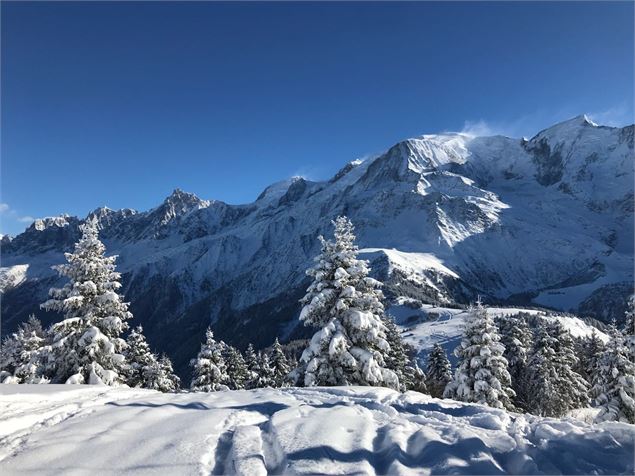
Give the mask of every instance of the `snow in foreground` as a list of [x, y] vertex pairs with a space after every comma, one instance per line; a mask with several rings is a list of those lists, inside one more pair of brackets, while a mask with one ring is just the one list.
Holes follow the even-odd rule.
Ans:
[[271, 473], [384, 474], [510, 474], [633, 474], [635, 426], [618, 423], [591, 425], [572, 419], [560, 420], [508, 413], [487, 407], [436, 399], [413, 392], [402, 394], [383, 388], [346, 387], [302, 389], [267, 389], [205, 393], [163, 394], [145, 390], [90, 386], [26, 385], [0, 385], [0, 466], [3, 474], [109, 474], [127, 472], [173, 474], [237, 474], [254, 475]]

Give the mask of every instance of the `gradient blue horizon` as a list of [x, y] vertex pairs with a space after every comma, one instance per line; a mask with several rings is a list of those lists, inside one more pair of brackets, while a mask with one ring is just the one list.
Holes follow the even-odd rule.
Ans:
[[2, 233], [16, 234], [28, 226], [30, 218], [67, 213], [82, 216], [99, 206], [145, 210], [157, 205], [176, 187], [206, 198], [241, 204], [253, 201], [268, 184], [300, 174], [314, 180], [327, 179], [350, 160], [385, 150], [399, 140], [425, 133], [466, 130], [528, 136], [558, 121], [586, 112], [597, 122], [622, 126], [633, 122], [633, 3], [543, 3], [300, 3], [2, 2], [2, 145], [0, 215]]

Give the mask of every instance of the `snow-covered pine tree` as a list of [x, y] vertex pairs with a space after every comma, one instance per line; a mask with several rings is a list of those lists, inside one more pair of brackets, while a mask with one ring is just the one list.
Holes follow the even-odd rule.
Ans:
[[559, 405], [559, 398], [557, 394], [559, 378], [555, 368], [556, 352], [555, 348], [557, 344], [554, 337], [549, 334], [545, 323], [538, 323], [532, 354], [527, 363], [526, 388], [531, 389], [531, 393], [526, 403], [528, 411], [539, 416], [561, 416], [561, 405]]
[[287, 378], [290, 370], [287, 359], [284, 353], [277, 337], [276, 338], [272, 347], [270, 360], [273, 371], [274, 387], [282, 387], [287, 385]]
[[244, 355], [245, 364], [247, 368], [247, 378], [245, 382], [245, 388], [250, 389], [257, 388], [259, 380], [259, 362], [258, 357], [256, 353], [252, 344], [250, 343], [247, 348]]
[[511, 378], [507, 369], [507, 360], [503, 357], [504, 347], [500, 342], [500, 336], [492, 318], [488, 314], [486, 308], [479, 302], [467, 312], [462, 342], [454, 351], [459, 360], [459, 364], [453, 379], [446, 387], [444, 396], [462, 401], [485, 404], [497, 408], [513, 409], [512, 399], [516, 396], [511, 386]]
[[400, 390], [405, 391], [412, 388], [415, 383], [413, 379], [415, 379], [415, 364], [410, 366], [409, 372], [407, 368], [410, 364], [408, 353], [400, 332], [394, 320], [391, 316], [385, 316], [384, 321], [386, 329], [386, 340], [389, 345], [389, 350], [384, 356], [385, 366], [396, 374], [400, 383]]
[[[594, 382], [594, 376], [601, 356], [605, 349], [604, 342], [599, 337], [596, 331], [594, 329], [590, 337], [583, 340], [582, 348], [580, 354], [581, 365], [579, 366], [581, 370], [579, 373], [590, 383]], [[591, 390], [590, 397], [593, 400], [597, 395], [593, 395]]]
[[425, 374], [421, 369], [415, 359], [411, 359], [406, 365], [403, 373], [404, 379], [407, 383], [405, 388], [401, 391], [413, 390], [427, 395], [428, 391], [426, 384], [426, 378]]
[[452, 379], [452, 374], [451, 365], [444, 349], [438, 344], [438, 343], [434, 345], [428, 357], [426, 369], [426, 386], [431, 396], [438, 398], [442, 398], [445, 389], [447, 385]]
[[579, 374], [574, 369], [578, 364], [578, 358], [575, 354], [575, 349], [573, 340], [571, 335], [559, 321], [555, 320], [547, 325], [547, 330], [555, 339], [555, 359], [554, 363], [556, 372], [558, 375], [557, 391], [560, 398], [561, 414], [565, 414], [572, 409], [586, 407], [589, 403], [589, 383]]
[[147, 367], [154, 367], [158, 368], [156, 357], [151, 351], [144, 335], [142, 326], [138, 326], [131, 331], [126, 340], [127, 346], [124, 354], [129, 367], [126, 373], [127, 379], [127, 384], [131, 387], [151, 388], [145, 377]]
[[496, 323], [498, 327], [501, 338], [501, 343], [505, 348], [503, 355], [508, 360], [508, 370], [510, 374], [512, 384], [512, 388], [516, 394], [514, 402], [517, 407], [525, 408], [527, 399], [524, 375], [525, 373], [528, 356], [531, 349], [533, 337], [532, 333], [528, 325], [525, 313], [508, 316], [502, 316], [496, 319]]
[[623, 334], [624, 332], [625, 338], [625, 344], [629, 350], [631, 355], [631, 359], [635, 361], [635, 294], [630, 296], [628, 300], [626, 315], [626, 319]]
[[224, 343], [222, 354], [226, 365], [226, 371], [228, 378], [227, 384], [230, 390], [234, 390], [245, 389], [245, 383], [249, 377], [249, 372], [242, 354], [234, 347]]
[[258, 359], [259, 363], [258, 368], [258, 376], [256, 384], [256, 388], [262, 388], [273, 387], [275, 386], [274, 369], [272, 368], [268, 354], [261, 351], [258, 355]]
[[51, 298], [41, 305], [43, 309], [64, 313], [64, 320], [52, 326], [53, 341], [52, 346], [55, 355], [56, 375], [53, 382], [102, 384], [115, 385], [123, 382], [125, 366], [125, 342], [120, 336], [127, 328], [126, 321], [133, 316], [128, 310], [128, 306], [117, 292], [121, 287], [120, 276], [115, 267], [116, 256], [106, 257], [104, 244], [99, 239], [96, 219], [89, 219], [81, 226], [82, 236], [76, 245], [74, 252], [65, 254], [68, 263], [54, 267], [60, 275], [69, 278], [69, 282], [62, 288], [52, 288], [49, 293]]
[[339, 217], [333, 222], [336, 236], [332, 242], [321, 237], [321, 253], [316, 259], [316, 265], [306, 272], [314, 279], [302, 301], [304, 305], [299, 318], [305, 325], [321, 328], [313, 337], [301, 357], [303, 380], [305, 386], [326, 385], [375, 385], [399, 388], [398, 376], [385, 366], [384, 357], [390, 350], [383, 321], [384, 309], [381, 301], [383, 296], [379, 288], [381, 283], [369, 277], [368, 262], [357, 259], [358, 249], [356, 245], [353, 225], [347, 217]]
[[165, 384], [162, 391], [171, 392], [175, 392], [180, 390], [181, 386], [181, 379], [175, 373], [173, 367], [172, 361], [166, 354], [162, 354], [159, 360], [159, 363], [163, 373], [165, 380]]
[[597, 417], [597, 421], [620, 421], [635, 424], [635, 363], [631, 360], [630, 350], [626, 347], [624, 337], [612, 324], [609, 330], [610, 340], [600, 357], [594, 379], [595, 383], [593, 392], [596, 396], [593, 403], [601, 409]]
[[32, 314], [25, 323], [20, 324], [16, 332], [4, 339], [0, 348], [0, 370], [2, 374], [0, 378], [0, 383], [48, 383], [48, 379], [50, 354], [49, 337], [42, 327], [41, 322]]
[[174, 374], [172, 364], [170, 360], [166, 355], [162, 355], [159, 359], [155, 358], [150, 364], [145, 366], [143, 370], [143, 377], [144, 387], [147, 388], [157, 390], [165, 393], [177, 391], [180, 386], [180, 378]]
[[227, 390], [228, 377], [226, 371], [226, 366], [221, 351], [222, 350], [220, 344], [214, 340], [212, 329], [208, 328], [206, 332], [206, 339], [201, 348], [196, 358], [191, 360], [190, 364], [193, 368], [193, 374], [190, 389], [196, 391], [209, 392], [223, 390]]

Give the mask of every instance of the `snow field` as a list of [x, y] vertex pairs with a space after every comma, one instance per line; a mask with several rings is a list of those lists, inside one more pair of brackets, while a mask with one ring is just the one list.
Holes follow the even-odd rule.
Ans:
[[154, 391], [96, 386], [28, 385], [1, 385], [0, 390], [0, 467], [3, 475], [24, 474], [234, 474], [246, 475], [285, 474], [608, 474], [633, 474], [635, 426], [618, 423], [592, 425], [569, 418], [561, 420], [509, 413], [487, 407], [437, 399], [414, 392], [402, 394], [385, 388], [351, 387], [266, 389], [204, 393], [161, 394]]

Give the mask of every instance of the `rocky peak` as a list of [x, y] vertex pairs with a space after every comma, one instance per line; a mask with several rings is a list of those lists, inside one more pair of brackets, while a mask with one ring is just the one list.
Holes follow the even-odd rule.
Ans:
[[184, 215], [194, 210], [208, 207], [211, 202], [206, 200], [202, 200], [193, 193], [185, 192], [178, 188], [176, 188], [164, 201], [159, 207], [155, 209], [154, 213], [160, 217], [160, 223], [164, 225], [176, 217]]

